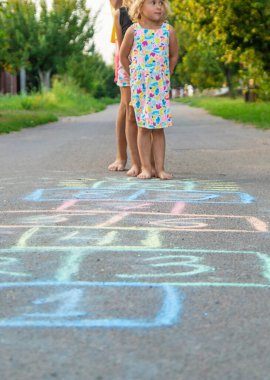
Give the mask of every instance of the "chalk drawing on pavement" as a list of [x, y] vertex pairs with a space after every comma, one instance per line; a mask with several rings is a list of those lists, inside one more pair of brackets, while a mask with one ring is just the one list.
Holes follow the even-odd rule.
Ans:
[[[69, 188], [73, 187], [76, 188], [80, 187], [81, 188], [114, 188], [118, 186], [125, 189], [141, 189], [142, 187], [145, 189], [157, 189], [161, 188], [159, 179], [153, 179], [150, 181], [143, 183], [143, 187], [139, 180], [130, 177], [126, 178], [117, 178], [109, 177], [101, 180], [93, 179], [63, 180], [59, 182], [58, 187], [64, 187]], [[187, 191], [190, 190], [203, 190], [207, 191], [211, 190], [222, 191], [239, 191], [240, 189], [239, 185], [236, 183], [228, 181], [216, 180], [205, 180], [193, 178], [189, 179], [173, 180], [169, 182], [162, 183], [162, 189], [183, 190]]]
[[[135, 179], [106, 178], [101, 180], [84, 178], [76, 180], [61, 180], [55, 185], [54, 181], [49, 180], [23, 198], [24, 205], [18, 211], [1, 211], [0, 232], [4, 237], [19, 235], [14, 245], [0, 249], [0, 303], [4, 305], [0, 320], [0, 327], [9, 327], [148, 328], [171, 326], [180, 321], [184, 297], [180, 287], [223, 287], [270, 288], [270, 259], [267, 254], [254, 251], [217, 250], [181, 247], [181, 234], [189, 232], [268, 233], [268, 220], [254, 216], [206, 214], [188, 214], [185, 209], [190, 205], [249, 205], [255, 201], [254, 197], [241, 191], [238, 185], [231, 182], [191, 179], [169, 181], [161, 184], [159, 180], [142, 182]], [[166, 233], [174, 234], [173, 245], [167, 243]], [[9, 293], [13, 296], [14, 304], [8, 303]], [[32, 209], [24, 209], [30, 202]]]
[[[270, 259], [267, 254], [254, 251], [238, 251], [202, 249], [167, 248], [131, 247], [126, 246], [118, 247], [113, 246], [107, 247], [98, 245], [93, 247], [85, 246], [78, 247], [72, 246], [61, 247], [57, 246], [29, 247], [15, 247], [0, 250], [0, 258], [10, 257], [10, 262], [4, 262], [3, 268], [0, 267], [4, 272], [0, 277], [0, 287], [9, 280], [18, 283], [23, 279], [13, 273], [19, 273], [24, 280], [30, 282], [37, 278], [43, 281], [55, 280], [61, 283], [69, 281], [81, 281], [117, 282], [121, 280], [125, 282], [150, 282], [178, 286], [201, 286], [270, 287]], [[123, 262], [128, 262], [128, 270], [121, 272], [119, 268]], [[25, 272], [20, 271], [23, 266]], [[91, 267], [91, 271], [86, 269]]]
[[[68, 328], [72, 327], [81, 328], [153, 328], [171, 326], [180, 321], [184, 296], [182, 292], [174, 287], [165, 285], [133, 283], [112, 283], [84, 282], [60, 283], [52, 282], [17, 283], [2, 284], [0, 296], [5, 312], [5, 318], [0, 318], [0, 328], [20, 327], [49, 327]], [[13, 290], [13, 296], [17, 311], [22, 310], [21, 314], [14, 316], [14, 309], [10, 310], [5, 292]], [[143, 290], [144, 297], [140, 297]]]
[[13, 211], [11, 212], [6, 211], [1, 218], [0, 225], [0, 229], [4, 230], [20, 228], [36, 228], [43, 229], [43, 233], [49, 235], [49, 230], [53, 228], [62, 228], [62, 234], [65, 235], [65, 229], [77, 231], [95, 229], [107, 229], [109, 228], [122, 231], [158, 231], [163, 231], [167, 230], [172, 231], [176, 230], [206, 232], [235, 232], [239, 233], [250, 232], [269, 232], [268, 221], [253, 216], [204, 214], [204, 215], [198, 214], [151, 212], [132, 210], [127, 211], [95, 210], [90, 211], [70, 210], [58, 212], [50, 210], [38, 210], [30, 212], [21, 210], [17, 213]]
[[209, 191], [190, 190], [190, 191], [179, 190], [155, 189], [148, 190], [143, 188], [139, 190], [120, 188], [103, 189], [103, 188], [96, 189], [90, 188], [58, 188], [40, 189], [36, 190], [25, 197], [24, 200], [32, 202], [62, 202], [74, 200], [81, 201], [101, 201], [120, 202], [125, 201], [130, 202], [137, 201], [154, 203], [155, 202], [174, 202], [197, 203], [239, 204], [247, 204], [251, 203], [255, 200], [251, 195], [242, 192], [220, 191], [213, 192]]

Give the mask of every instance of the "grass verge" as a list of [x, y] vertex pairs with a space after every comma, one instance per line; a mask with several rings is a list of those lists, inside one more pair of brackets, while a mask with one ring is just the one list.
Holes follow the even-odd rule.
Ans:
[[23, 128], [32, 127], [50, 122], [57, 121], [60, 116], [77, 116], [97, 112], [106, 108], [106, 105], [114, 103], [116, 101], [108, 98], [102, 99], [95, 99], [90, 95], [85, 93], [72, 83], [64, 84], [55, 80], [52, 91], [25, 96], [0, 96], [0, 133], [8, 133], [12, 131], [17, 131]]
[[263, 102], [247, 103], [242, 99], [219, 98], [207, 97], [196, 97], [192, 98], [181, 98], [175, 100], [189, 105], [191, 106], [205, 108], [210, 114], [221, 117], [225, 119], [229, 119], [244, 123], [251, 124], [261, 129], [270, 129], [270, 102]]

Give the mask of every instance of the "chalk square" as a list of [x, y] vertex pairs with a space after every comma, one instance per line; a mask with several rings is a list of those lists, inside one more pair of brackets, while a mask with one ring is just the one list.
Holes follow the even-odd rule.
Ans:
[[[0, 275], [1, 281], [30, 281], [37, 279], [48, 281], [54, 279], [58, 281], [105, 281], [142, 282], [158, 284], [170, 284], [180, 286], [224, 286], [247, 287], [270, 287], [270, 259], [267, 254], [254, 251], [237, 251], [202, 249], [168, 248], [158, 249], [142, 247], [117, 246], [113, 247], [97, 246], [60, 247], [54, 246], [38, 246], [36, 247], [16, 247], [0, 250], [0, 257], [2, 264]], [[46, 272], [44, 268], [43, 262], [46, 262]], [[86, 269], [91, 267], [91, 271]]]
[[[171, 326], [179, 322], [184, 296], [179, 290], [171, 286], [139, 283], [107, 283], [73, 282], [60, 283], [54, 282], [31, 282], [33, 283], [2, 284], [0, 293], [2, 309], [0, 320], [0, 328], [14, 327], [19, 328], [32, 327], [51, 328], [55, 327], [62, 328], [150, 328]], [[12, 309], [8, 299], [11, 293], [13, 298]], [[14, 305], [18, 301], [15, 311], [19, 314], [14, 317]]]

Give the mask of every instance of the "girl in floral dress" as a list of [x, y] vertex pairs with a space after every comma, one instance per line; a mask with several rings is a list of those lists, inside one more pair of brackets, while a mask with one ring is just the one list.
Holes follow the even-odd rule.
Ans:
[[124, 68], [130, 76], [131, 90], [131, 103], [133, 107], [138, 127], [138, 149], [141, 162], [141, 171], [137, 178], [146, 179], [152, 177], [151, 156], [151, 149], [152, 147], [154, 158], [156, 176], [162, 179], [171, 179], [172, 175], [166, 172], [164, 168], [165, 152], [165, 138], [164, 129], [172, 125], [172, 120], [170, 108], [170, 77], [176, 65], [178, 58], [178, 47], [175, 30], [165, 21], [169, 10], [169, 5], [168, 0], [134, 0], [129, 12], [130, 16], [134, 23], [127, 31], [120, 51], [120, 59]]

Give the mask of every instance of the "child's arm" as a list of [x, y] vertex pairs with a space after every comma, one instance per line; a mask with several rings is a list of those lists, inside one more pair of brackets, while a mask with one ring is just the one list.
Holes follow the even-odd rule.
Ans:
[[120, 8], [122, 4], [122, 0], [110, 0], [110, 2], [112, 6], [114, 9], [118, 9]]
[[178, 61], [179, 53], [178, 43], [176, 33], [172, 26], [170, 26], [169, 48], [169, 62], [170, 70], [170, 74], [171, 76], [173, 72]]
[[119, 8], [115, 13], [115, 25], [116, 35], [118, 43], [119, 49], [122, 43], [123, 38], [122, 35], [122, 29], [120, 23], [120, 13]]
[[128, 29], [123, 40], [120, 51], [120, 61], [123, 67], [128, 74], [129, 75], [130, 75], [129, 64], [130, 66], [129, 55], [133, 44], [134, 38], [134, 30], [132, 26], [128, 28]]

